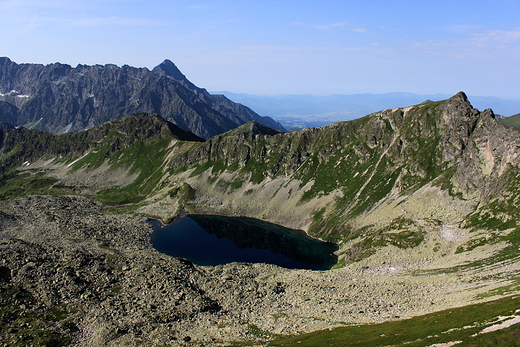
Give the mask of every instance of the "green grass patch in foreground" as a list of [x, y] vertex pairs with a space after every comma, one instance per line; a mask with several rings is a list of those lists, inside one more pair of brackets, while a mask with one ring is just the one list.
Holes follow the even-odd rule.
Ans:
[[287, 338], [277, 339], [271, 342], [268, 346], [286, 346], [294, 344], [298, 346], [403, 346], [417, 347], [457, 341], [464, 341], [459, 346], [520, 346], [520, 324], [499, 331], [483, 334], [479, 334], [500, 316], [506, 316], [513, 315], [520, 306], [520, 296], [512, 296], [490, 302], [445, 310], [405, 320], [388, 322], [379, 324], [350, 326], [315, 332]]
[[[77, 329], [74, 324], [67, 320], [70, 312], [63, 310], [63, 307], [50, 308], [37, 301], [30, 293], [14, 284], [3, 282], [0, 278], [0, 346], [26, 346], [59, 347], [69, 345], [73, 334]], [[0, 271], [5, 275], [5, 267], [0, 267]]]

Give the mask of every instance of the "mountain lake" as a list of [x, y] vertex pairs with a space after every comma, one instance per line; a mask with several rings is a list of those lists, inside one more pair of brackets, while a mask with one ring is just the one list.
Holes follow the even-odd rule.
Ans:
[[274, 224], [250, 218], [196, 215], [179, 218], [166, 226], [156, 219], [147, 221], [152, 226], [151, 243], [156, 250], [167, 255], [186, 259], [198, 265], [211, 266], [235, 262], [274, 264], [284, 268], [295, 269], [324, 270], [329, 269], [337, 262], [337, 258], [333, 253], [337, 248], [336, 244], [319, 240], [306, 236], [302, 231], [290, 229]]

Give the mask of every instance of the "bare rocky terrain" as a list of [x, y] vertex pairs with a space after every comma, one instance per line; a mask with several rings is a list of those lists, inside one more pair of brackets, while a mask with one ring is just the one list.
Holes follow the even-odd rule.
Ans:
[[[236, 341], [264, 341], [278, 334], [286, 335], [351, 324], [372, 323], [400, 319], [474, 302], [477, 295], [507, 284], [508, 278], [519, 270], [520, 262], [509, 262], [506, 270], [493, 266], [467, 269], [462, 272], [435, 272], [445, 266], [450, 267], [486, 256], [486, 251], [460, 256], [452, 254], [441, 257], [428, 249], [434, 241], [441, 244], [442, 251], [447, 253], [461, 242], [461, 231], [443, 225], [431, 228], [428, 242], [414, 253], [387, 247], [368, 260], [338, 269], [326, 271], [288, 270], [273, 265], [236, 263], [211, 267], [202, 267], [158, 253], [149, 244], [148, 236], [151, 230], [144, 219], [129, 215], [111, 214], [105, 206], [85, 198], [66, 196], [31, 196], [2, 205], [2, 220], [0, 269], [10, 275], [3, 279], [2, 287], [19, 286], [34, 298], [34, 302], [22, 305], [16, 316], [21, 317], [32, 312], [61, 309], [63, 319], [45, 327], [76, 346], [118, 346], [139, 341], [147, 345], [220, 345]], [[15, 323], [19, 321], [13, 317], [2, 330], [4, 345], [27, 342], [5, 333], [13, 330], [26, 331], [38, 326], [18, 327]], [[487, 252], [497, 251], [498, 247], [490, 247]]]

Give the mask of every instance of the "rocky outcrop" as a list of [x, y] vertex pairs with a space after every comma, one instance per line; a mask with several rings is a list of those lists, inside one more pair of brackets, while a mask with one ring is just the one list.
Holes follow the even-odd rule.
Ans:
[[[143, 222], [132, 218], [116, 216], [110, 217], [103, 214], [101, 205], [85, 199], [73, 197], [33, 197], [8, 205], [10, 223], [4, 225], [0, 235], [0, 271], [5, 282], [30, 296], [27, 303], [13, 297], [13, 302], [4, 302], [4, 307], [16, 303], [25, 306], [10, 319], [9, 325], [17, 329], [20, 335], [29, 334], [23, 326], [15, 326], [33, 311], [41, 316], [52, 308], [59, 311], [61, 324], [53, 328], [53, 324], [43, 324], [39, 327], [52, 337], [56, 335], [66, 342], [76, 336], [76, 343], [101, 346], [121, 336], [136, 338], [152, 325], [169, 332], [161, 338], [168, 342], [182, 338], [182, 334], [169, 329], [172, 322], [189, 319], [200, 312], [216, 312], [221, 309], [194, 281], [199, 271], [188, 262], [163, 257], [151, 251], [148, 240], [149, 230]], [[0, 341], [4, 341], [15, 330], [0, 332]]]
[[225, 132], [252, 120], [283, 130], [282, 126], [267, 117], [261, 117], [245, 106], [237, 104], [222, 96], [214, 96], [190, 83], [170, 61], [165, 62], [152, 71], [145, 68], [135, 68], [127, 65], [120, 67], [114, 65], [96, 66], [79, 65], [74, 68], [69, 65], [57, 63], [48, 65], [30, 64], [17, 64], [5, 57], [0, 59], [0, 99], [10, 103], [18, 109], [9, 111], [0, 109], [1, 120], [11, 123], [16, 126], [24, 126], [57, 133], [74, 132], [91, 128], [124, 116], [141, 112], [154, 113], [189, 131], [206, 138]]

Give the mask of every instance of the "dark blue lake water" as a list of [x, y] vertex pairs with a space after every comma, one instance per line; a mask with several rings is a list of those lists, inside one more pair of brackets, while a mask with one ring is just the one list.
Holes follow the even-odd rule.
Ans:
[[174, 257], [178, 257], [186, 259], [198, 265], [210, 265], [212, 266], [234, 262], [261, 263], [272, 264], [291, 269], [322, 269], [314, 265], [304, 264], [283, 255], [275, 253], [267, 249], [262, 249], [250, 247], [244, 248], [237, 247], [231, 239], [216, 236], [208, 232], [197, 224], [194, 220], [189, 217], [183, 217], [167, 225], [163, 225], [160, 221], [154, 220], [148, 221], [154, 230], [151, 235], [151, 242], [154, 248], [160, 252]]

